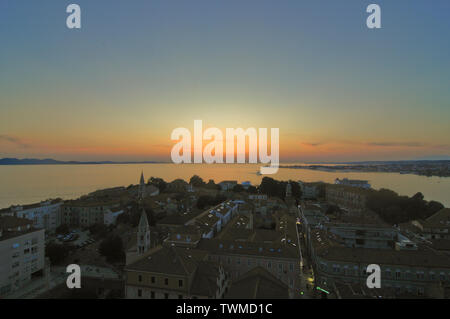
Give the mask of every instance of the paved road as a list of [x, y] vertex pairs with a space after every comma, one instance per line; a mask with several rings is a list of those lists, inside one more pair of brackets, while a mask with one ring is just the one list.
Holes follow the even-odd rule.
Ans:
[[[300, 273], [301, 287], [301, 291], [304, 293], [301, 296], [302, 299], [309, 299], [314, 298], [312, 293], [312, 289], [313, 289], [309, 284], [308, 278], [312, 275], [308, 269], [306, 272], [303, 270], [303, 266], [306, 264], [306, 260], [303, 257], [302, 250], [301, 235], [299, 232], [299, 225], [296, 225], [297, 240], [297, 244], [299, 249], [300, 261]], [[299, 206], [297, 207], [298, 211], [298, 217], [300, 217], [300, 208]], [[306, 287], [309, 286], [308, 288]]]

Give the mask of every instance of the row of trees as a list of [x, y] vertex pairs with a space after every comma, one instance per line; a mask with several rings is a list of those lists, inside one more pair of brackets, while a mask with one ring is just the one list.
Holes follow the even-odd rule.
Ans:
[[122, 238], [117, 235], [110, 235], [101, 242], [99, 246], [99, 253], [106, 257], [107, 262], [125, 262], [125, 255], [123, 243]]
[[279, 181], [269, 177], [264, 177], [261, 182], [259, 189], [260, 192], [269, 196], [279, 197], [284, 200], [286, 196], [286, 191], [288, 183], [289, 183], [291, 187], [292, 195], [295, 198], [300, 198], [302, 193], [299, 184], [296, 182], [291, 181], [287, 182], [283, 181]]
[[[140, 218], [142, 213], [142, 208], [136, 201], [132, 201], [127, 204], [128, 208], [127, 211], [117, 217], [116, 223], [121, 224], [127, 224], [132, 227], [136, 227], [139, 223]], [[149, 221], [150, 226], [154, 226], [156, 221], [154, 212], [151, 207], [144, 203], [144, 209], [147, 215], [148, 223]]]
[[213, 206], [217, 205], [226, 200], [226, 197], [221, 195], [212, 196], [208, 195], [203, 195], [199, 197], [197, 201], [197, 208], [198, 208], [202, 210], [206, 208], [206, 207]]
[[[259, 187], [254, 186], [250, 186], [246, 189], [240, 184], [235, 185], [232, 191], [238, 193], [242, 192], [246, 192], [252, 194], [258, 193], [258, 191], [263, 194], [267, 194], [269, 196], [275, 196], [284, 199], [286, 195], [286, 187], [289, 182], [292, 190], [292, 196], [295, 198], [301, 198], [301, 190], [299, 184], [295, 182], [291, 181], [287, 182], [283, 181], [278, 181], [272, 178], [268, 177], [264, 177], [261, 182]], [[220, 190], [220, 185], [216, 184], [212, 178], [206, 183], [199, 175], [195, 175], [190, 178], [189, 182], [192, 186], [216, 190]], [[159, 188], [162, 193], [167, 189], [167, 182], [160, 178], [151, 177], [147, 183], [155, 186]]]
[[400, 196], [394, 191], [387, 189], [381, 189], [377, 191], [371, 191], [368, 196], [367, 207], [377, 213], [382, 219], [391, 224], [397, 224], [417, 219], [425, 219], [445, 207], [441, 203], [434, 201], [425, 201], [422, 193], [416, 193], [413, 197], [404, 196]]
[[[195, 187], [199, 187], [217, 190], [221, 188], [220, 187], [219, 185], [215, 183], [213, 179], [211, 179], [207, 182], [205, 182], [202, 178], [197, 175], [195, 175], [190, 178], [189, 184], [190, 184]], [[161, 191], [159, 192], [164, 192], [167, 188], [168, 183], [161, 178], [153, 177], [152, 177], [148, 180], [148, 184], [151, 185], [155, 186]]]

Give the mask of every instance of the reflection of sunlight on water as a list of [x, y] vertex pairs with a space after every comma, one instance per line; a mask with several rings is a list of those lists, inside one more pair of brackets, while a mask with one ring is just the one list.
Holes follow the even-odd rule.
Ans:
[[[126, 186], [138, 183], [142, 169], [147, 180], [151, 176], [160, 177], [170, 182], [179, 177], [188, 181], [192, 175], [198, 175], [206, 181], [213, 179], [217, 183], [223, 180], [249, 181], [253, 184], [259, 184], [263, 176], [257, 174], [261, 164], [183, 164], [179, 165], [171, 164], [110, 164], [106, 165], [35, 165], [13, 166], [0, 166], [0, 207], [7, 207], [12, 204], [22, 204], [36, 202], [50, 198], [61, 197], [65, 199], [75, 198], [98, 189], [120, 186]], [[411, 196], [418, 192], [422, 192], [427, 200], [438, 200], [448, 207], [450, 203], [449, 193], [450, 189], [450, 178], [428, 177], [408, 174], [388, 173], [337, 172], [302, 169], [284, 169], [280, 168], [277, 174], [268, 176], [276, 179], [285, 180], [321, 181], [333, 183], [336, 178], [364, 179], [369, 181], [373, 188], [389, 188], [403, 195]]]

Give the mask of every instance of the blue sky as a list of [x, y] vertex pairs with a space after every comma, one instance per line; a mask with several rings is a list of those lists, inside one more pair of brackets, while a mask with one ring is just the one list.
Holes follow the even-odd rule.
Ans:
[[[358, 0], [336, 1], [213, 1], [42, 1], [0, 0], [0, 156], [56, 157], [66, 159], [163, 159], [169, 151], [171, 130], [179, 126], [192, 126], [193, 120], [198, 119], [216, 127], [280, 127], [282, 155], [291, 160], [333, 160], [404, 159], [450, 155], [450, 61], [450, 1], [362, 1]], [[71, 3], [80, 4], [82, 11], [82, 30], [68, 30], [65, 25], [65, 7]], [[371, 3], [380, 4], [382, 11], [382, 30], [369, 30], [365, 24], [367, 14], [364, 9]]]

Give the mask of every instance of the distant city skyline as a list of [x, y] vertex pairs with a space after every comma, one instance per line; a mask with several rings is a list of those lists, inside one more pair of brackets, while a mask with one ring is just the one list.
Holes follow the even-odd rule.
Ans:
[[65, 25], [65, 8], [69, 3], [57, 1], [30, 3], [23, 1], [1, 1], [0, 6], [0, 35], [2, 42], [0, 53], [0, 158], [50, 158], [66, 161], [170, 161], [170, 151], [175, 142], [170, 140], [170, 134], [175, 127], [192, 128], [193, 120], [202, 119], [206, 127], [263, 127], [280, 129], [280, 162], [335, 162], [393, 160], [450, 159], [450, 42], [445, 40], [450, 32], [449, 1], [376, 1], [382, 8], [382, 30], [369, 30], [365, 25], [367, 1], [285, 1], [278, 3], [266, 0], [256, 2], [228, 1], [150, 1], [116, 2], [76, 0], [82, 10], [82, 30], [68, 30]]

